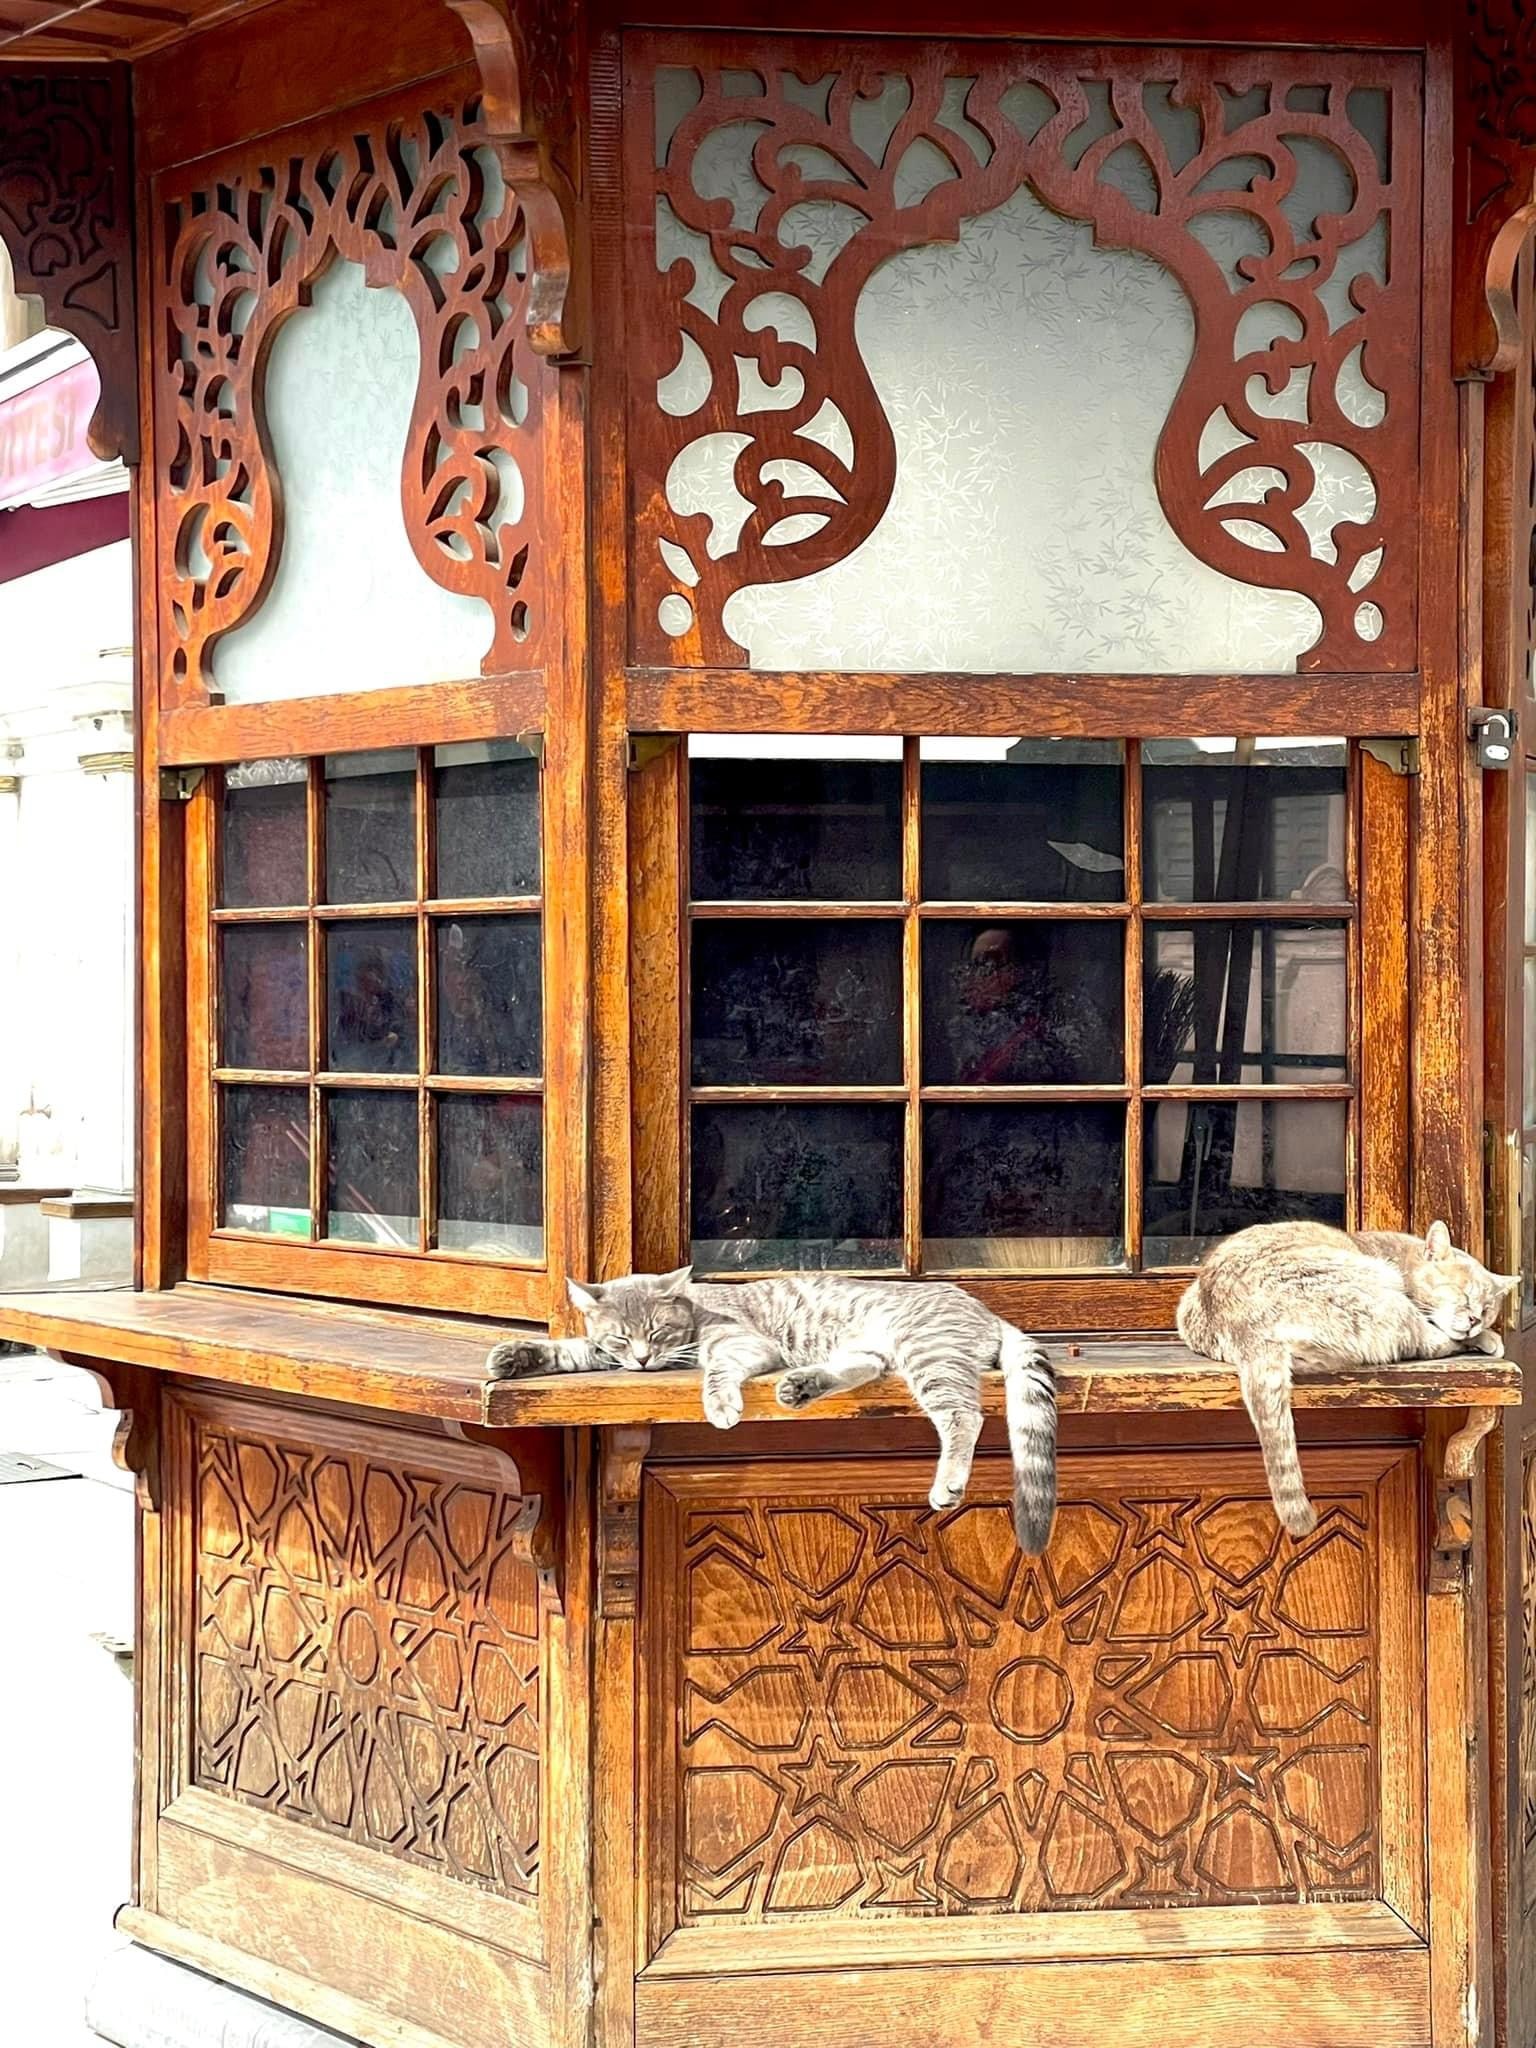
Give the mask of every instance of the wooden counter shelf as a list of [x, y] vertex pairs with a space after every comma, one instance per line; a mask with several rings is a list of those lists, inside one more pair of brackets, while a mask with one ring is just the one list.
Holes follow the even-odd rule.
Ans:
[[[0, 1330], [52, 1353], [148, 1368], [262, 1390], [495, 1428], [647, 1426], [700, 1421], [699, 1376], [689, 1371], [540, 1376], [511, 1381], [486, 1381], [483, 1360], [506, 1325], [404, 1312], [344, 1307], [267, 1295], [186, 1286], [159, 1294], [117, 1290], [92, 1294], [0, 1296]], [[1237, 1409], [1242, 1405], [1235, 1374], [1171, 1341], [1106, 1337], [1078, 1342], [1048, 1339], [1062, 1414], [1170, 1413]], [[1365, 1369], [1340, 1366], [1298, 1376], [1294, 1396], [1298, 1409], [1499, 1407], [1519, 1404], [1522, 1375], [1512, 1361], [1475, 1355]], [[913, 1403], [904, 1385], [891, 1380], [826, 1400], [801, 1413], [807, 1420], [912, 1415]], [[744, 1421], [795, 1420], [776, 1400], [771, 1377], [746, 1387]], [[1003, 1382], [989, 1375], [984, 1392], [988, 1414], [1002, 1414]]]

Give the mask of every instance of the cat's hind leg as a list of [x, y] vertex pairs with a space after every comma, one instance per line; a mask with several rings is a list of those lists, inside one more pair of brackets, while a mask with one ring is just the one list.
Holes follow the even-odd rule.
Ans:
[[699, 1361], [703, 1380], [702, 1399], [706, 1420], [719, 1429], [733, 1428], [743, 1412], [743, 1385], [749, 1380], [779, 1371], [785, 1363], [782, 1352], [774, 1340], [751, 1328], [733, 1324], [714, 1330], [706, 1330], [699, 1340]]

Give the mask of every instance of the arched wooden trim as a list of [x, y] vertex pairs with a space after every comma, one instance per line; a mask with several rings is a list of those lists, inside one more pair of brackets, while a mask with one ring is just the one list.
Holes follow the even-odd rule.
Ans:
[[1495, 236], [1488, 256], [1484, 282], [1485, 299], [1495, 334], [1495, 346], [1484, 367], [1487, 375], [1496, 376], [1512, 371], [1520, 362], [1524, 345], [1522, 327], [1515, 300], [1516, 280], [1524, 250], [1536, 232], [1536, 195], [1514, 210]]
[[539, 0], [510, 12], [505, 0], [446, 0], [468, 27], [483, 88], [483, 121], [507, 182], [518, 194], [528, 235], [530, 261], [525, 319], [532, 348], [545, 358], [572, 359], [584, 349], [586, 322], [576, 250], [580, 233], [577, 95], [582, 77], [577, 55], [581, 13], [571, 0]]
[[131, 114], [128, 67], [114, 64], [85, 71], [0, 69], [0, 234], [11, 256], [18, 291], [41, 298], [48, 323], [74, 335], [91, 353], [100, 374], [101, 396], [89, 430], [90, 447], [102, 459], [137, 463], [139, 446], [133, 274]]

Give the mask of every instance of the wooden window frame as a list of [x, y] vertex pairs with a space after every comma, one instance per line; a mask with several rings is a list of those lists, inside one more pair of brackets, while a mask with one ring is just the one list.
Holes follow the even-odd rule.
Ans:
[[[185, 921], [188, 1139], [187, 1276], [193, 1280], [383, 1304], [546, 1320], [562, 1263], [572, 1175], [563, 1128], [565, 1060], [558, 1020], [569, 950], [551, 877], [550, 848], [561, 843], [565, 799], [543, 744], [550, 723], [541, 676], [185, 712], [177, 720], [178, 751], [203, 755], [197, 766], [215, 770], [242, 761], [299, 753], [309, 760], [308, 831], [318, 849], [323, 755], [411, 747], [418, 757], [416, 819], [419, 878], [428, 830], [423, 765], [433, 747], [458, 741], [507, 739], [540, 744], [541, 871], [544, 1071], [538, 1080], [401, 1075], [394, 1093], [536, 1094], [544, 1103], [544, 1258], [534, 1262], [419, 1248], [389, 1249], [273, 1237], [226, 1228], [218, 1224], [217, 1088], [224, 1082], [250, 1082], [254, 1071], [222, 1069], [217, 1057], [216, 952], [220, 929], [271, 921], [272, 913], [221, 910], [216, 906], [220, 774], [202, 774], [185, 805]], [[310, 1196], [317, 1230], [316, 1189], [321, 1157], [313, 1121], [327, 1089], [379, 1086], [371, 1075], [332, 1074], [321, 1067], [320, 1020], [310, 1017], [310, 1071], [274, 1077], [311, 1091]], [[446, 907], [425, 898], [406, 906], [367, 906], [370, 913], [408, 915], [425, 933], [429, 916]], [[324, 904], [319, 876], [312, 873], [303, 917], [313, 932], [335, 906]], [[418, 988], [419, 1015], [425, 1021], [432, 988], [430, 965]], [[493, 914], [509, 905], [489, 898], [475, 903], [475, 914]]]
[[[1120, 920], [1127, 932], [1126, 1079], [1113, 1087], [929, 1088], [919, 1081], [912, 984], [919, 971], [917, 936], [926, 917], [975, 913], [983, 906], [924, 908], [918, 897], [918, 736], [905, 735], [903, 783], [903, 902], [859, 907], [859, 913], [903, 921], [906, 1065], [904, 1082], [888, 1089], [693, 1089], [689, 1077], [688, 931], [698, 912], [689, 900], [687, 767], [684, 735], [648, 736], [635, 740], [630, 795], [632, 1061], [636, 1267], [667, 1270], [689, 1257], [688, 1128], [692, 1101], [786, 1098], [826, 1101], [898, 1100], [906, 1107], [902, 1222], [909, 1266], [921, 1255], [919, 1104], [926, 1100], [1111, 1100], [1128, 1102], [1127, 1153], [1141, 1144], [1140, 1103], [1150, 1100], [1347, 1099], [1346, 1223], [1354, 1229], [1402, 1225], [1408, 1046], [1408, 980], [1391, 969], [1408, 924], [1407, 782], [1365, 749], [1351, 744], [1346, 787], [1348, 905], [1143, 905], [1140, 899], [1141, 824], [1138, 735], [1102, 730], [1116, 721], [1101, 715], [1098, 735], [1126, 741], [1127, 905], [985, 905], [988, 914], [1054, 919], [1083, 916]], [[1345, 1083], [1278, 1088], [1185, 1084], [1140, 1086], [1140, 957], [1144, 924], [1236, 916], [1345, 924], [1349, 1077]], [[1168, 1329], [1190, 1268], [1165, 1266], [1131, 1273], [1117, 1267], [996, 1275], [973, 1269], [934, 1271], [927, 1277], [955, 1280], [1008, 1318], [1041, 1330]], [[1263, 711], [1264, 677], [1234, 685], [1223, 730], [1278, 731]], [[719, 699], [710, 731], [734, 731], [753, 678], [742, 671], [737, 694]], [[737, 918], [763, 914], [763, 905], [705, 906], [704, 916]], [[824, 905], [772, 904], [774, 917], [816, 919]], [[975, 728], [962, 716], [920, 737], [973, 736]], [[746, 1281], [756, 1273], [711, 1273], [712, 1278]], [[1029, 737], [1055, 737], [1055, 728], [1037, 726]], [[1127, 1203], [1141, 1176], [1127, 1171]], [[842, 732], [861, 730], [845, 714]]]

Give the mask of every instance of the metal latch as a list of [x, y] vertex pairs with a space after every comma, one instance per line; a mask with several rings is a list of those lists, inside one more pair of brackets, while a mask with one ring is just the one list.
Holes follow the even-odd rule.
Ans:
[[1511, 765], [1518, 728], [1516, 710], [1482, 706], [1469, 707], [1467, 718], [1468, 737], [1475, 744], [1479, 767], [1488, 770], [1507, 770]]

